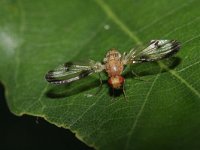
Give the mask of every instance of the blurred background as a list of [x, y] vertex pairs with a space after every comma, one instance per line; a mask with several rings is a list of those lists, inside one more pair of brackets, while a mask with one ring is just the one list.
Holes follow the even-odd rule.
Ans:
[[61, 128], [59, 128], [53, 125], [48, 123], [44, 120], [41, 118], [39, 118], [28, 116], [17, 117], [10, 112], [7, 106], [4, 93], [4, 89], [2, 84], [0, 84], [0, 147], [5, 150], [8, 149], [32, 150], [39, 149], [48, 149], [71, 150], [91, 150], [93, 149], [89, 147], [77, 139], [73, 133], [72, 133], [68, 130]]

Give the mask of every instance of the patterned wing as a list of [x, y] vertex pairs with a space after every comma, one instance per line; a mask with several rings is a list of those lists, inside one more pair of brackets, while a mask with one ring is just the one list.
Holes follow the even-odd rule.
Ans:
[[170, 57], [171, 56], [178, 52], [180, 48], [180, 43], [175, 40], [152, 40], [149, 45], [145, 48], [141, 49], [134, 49], [129, 52], [129, 53], [124, 56], [124, 64], [139, 63], [146, 62], [155, 61]]
[[96, 71], [91, 67], [93, 66], [87, 65], [82, 65], [76, 64], [69, 62], [68, 62], [64, 64], [59, 66], [55, 69], [50, 71], [45, 75], [45, 79], [49, 82], [55, 84], [67, 84], [80, 79], [85, 77], [94, 73]]

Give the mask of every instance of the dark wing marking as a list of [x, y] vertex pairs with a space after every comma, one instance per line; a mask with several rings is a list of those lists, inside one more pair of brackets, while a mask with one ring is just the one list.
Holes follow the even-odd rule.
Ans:
[[161, 59], [169, 57], [173, 55], [179, 51], [180, 47], [180, 43], [175, 40], [152, 40], [148, 46], [142, 50], [133, 50], [128, 53], [130, 54], [127, 54], [126, 58], [127, 60], [128, 58], [127, 63], [136, 63], [147, 62], [161, 60]]
[[67, 84], [80, 79], [92, 74], [92, 73], [96, 72], [91, 68], [91, 66], [84, 65], [80, 65], [69, 62], [62, 65], [61, 65], [55, 69], [50, 71], [45, 75], [45, 79], [49, 82], [55, 84]]

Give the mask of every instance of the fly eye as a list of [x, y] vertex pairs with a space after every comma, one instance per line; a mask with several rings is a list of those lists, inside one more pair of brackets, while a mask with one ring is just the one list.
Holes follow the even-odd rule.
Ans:
[[112, 78], [109, 78], [108, 82], [110, 86], [111, 85], [112, 86], [113, 85]]

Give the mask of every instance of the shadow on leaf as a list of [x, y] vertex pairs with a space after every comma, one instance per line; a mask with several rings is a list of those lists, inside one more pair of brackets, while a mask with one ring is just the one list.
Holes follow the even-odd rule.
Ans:
[[[70, 84], [64, 85], [56, 85], [46, 92], [46, 96], [53, 99], [62, 98], [71, 96], [90, 90], [94, 88], [96, 88], [100, 86], [99, 80], [93, 78], [87, 79], [89, 78], [85, 78], [78, 81]], [[141, 77], [149, 75], [155, 75], [155, 74], [167, 72], [167, 70], [163, 68], [160, 70], [161, 69], [158, 63], [156, 62], [150, 62], [148, 63], [147, 63], [131, 65], [128, 67], [126, 69], [123, 76], [126, 78], [132, 78], [137, 75], [137, 76]], [[177, 57], [173, 57], [162, 61], [169, 69], [173, 69], [178, 66], [181, 62], [181, 59]], [[114, 89], [114, 91], [111, 87], [109, 90], [109, 95], [112, 96], [114, 97], [112, 98], [119, 97], [122, 93], [123, 95], [123, 90], [121, 89]], [[104, 84], [108, 81], [104, 80], [103, 83]], [[135, 75], [131, 72], [133, 71], [135, 74]], [[95, 94], [95, 91], [94, 93], [91, 94]]]
[[113, 99], [118, 97], [122, 95], [123, 95], [123, 89], [115, 89], [109, 88], [109, 94], [112, 98], [113, 96]]
[[[125, 78], [132, 78], [136, 76], [141, 77], [151, 75], [155, 75], [159, 73], [163, 73], [168, 71], [167, 70], [163, 68], [161, 68], [157, 62], [149, 62], [145, 63], [132, 65], [129, 66], [125, 72], [124, 75]], [[164, 60], [162, 60], [162, 64], [163, 62], [169, 69], [173, 69], [177, 67], [181, 62], [181, 59], [178, 57], [172, 57]]]
[[[83, 79], [79, 81], [72, 83], [64, 85], [53, 85], [53, 87], [46, 92], [46, 96], [53, 99], [68, 97], [82, 93], [82, 92], [90, 90], [95, 88], [99, 86], [99, 80], [93, 78], [92, 80], [91, 78], [87, 80]], [[94, 94], [96, 93], [91, 93]]]

